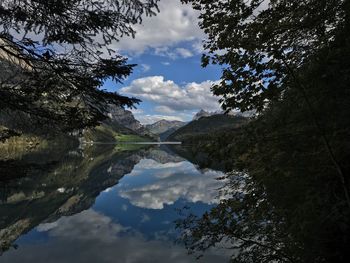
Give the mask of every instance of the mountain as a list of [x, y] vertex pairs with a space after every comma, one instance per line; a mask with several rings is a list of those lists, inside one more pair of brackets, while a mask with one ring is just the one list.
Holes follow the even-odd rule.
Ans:
[[239, 127], [248, 121], [248, 118], [240, 116], [234, 116], [223, 114], [218, 114], [210, 116], [203, 116], [196, 120], [192, 121], [186, 125], [180, 128], [169, 136], [167, 139], [172, 141], [176, 141], [189, 142], [196, 136], [201, 136], [205, 137], [209, 134], [212, 134], [219, 131], [222, 132], [222, 131], [235, 129]]
[[[111, 106], [109, 108], [108, 118], [104, 121], [99, 126], [86, 128], [65, 134], [70, 137], [75, 138], [75, 140], [83, 143], [102, 142], [108, 143], [128, 141], [138, 142], [143, 141], [157, 141], [159, 137], [152, 134], [136, 120], [131, 112], [126, 110], [121, 107]], [[36, 147], [41, 144], [45, 145], [47, 140], [57, 137], [58, 135], [53, 136], [49, 133], [52, 131], [48, 128], [42, 127], [39, 129], [30, 125], [30, 119], [26, 116], [22, 114], [16, 114], [16, 118], [12, 118], [12, 115], [9, 116], [0, 112], [0, 147], [12, 147], [17, 144], [24, 145], [28, 144], [29, 146], [33, 144]], [[60, 136], [66, 136], [64, 134], [60, 134]], [[0, 150], [0, 159], [2, 155]], [[21, 132], [16, 133], [17, 130]]]
[[186, 124], [185, 122], [177, 121], [172, 121], [164, 120], [165, 119], [161, 120], [152, 124], [146, 125], [146, 128], [151, 132], [154, 134], [161, 134], [173, 128], [179, 128], [185, 125]]
[[[158, 136], [155, 138], [139, 121], [135, 119], [131, 111], [125, 110], [123, 107], [115, 105], [108, 105], [108, 118], [101, 124], [94, 128], [83, 128], [77, 124], [76, 129], [68, 134], [72, 135], [78, 140], [83, 141], [91, 141], [108, 142], [121, 141], [118, 136], [127, 135], [133, 135], [130, 137], [123, 137], [122, 140], [126, 140], [139, 141], [141, 137], [146, 137], [146, 141], [157, 140]], [[58, 127], [40, 119], [36, 119], [35, 115], [26, 113], [23, 111], [8, 110], [6, 105], [0, 105], [0, 142], [9, 143], [23, 142], [27, 141], [31, 143], [39, 141], [39, 144], [49, 136], [56, 137], [61, 127]], [[1, 92], [6, 97], [8, 86], [12, 86], [19, 83], [22, 83], [26, 76], [23, 72], [23, 69], [27, 69], [28, 65], [16, 56], [18, 51], [14, 48], [12, 51], [11, 43], [7, 43], [4, 39], [0, 39], [0, 45], [6, 45], [15, 56], [10, 56], [5, 52], [0, 50], [0, 83], [4, 86], [5, 90]], [[77, 96], [73, 100], [79, 99]], [[64, 135], [69, 135], [66, 133], [61, 133]], [[43, 104], [50, 105], [48, 102]], [[12, 138], [12, 141], [7, 140]]]
[[114, 105], [110, 105], [108, 111], [108, 116], [112, 122], [116, 122], [121, 125], [127, 128], [136, 132], [140, 131], [143, 127], [139, 121], [135, 119], [131, 111], [125, 110], [123, 107]]
[[[223, 111], [208, 112], [202, 109], [197, 113], [195, 114], [192, 120], [197, 120], [203, 117], [207, 117], [217, 115], [222, 115], [226, 113]], [[242, 113], [242, 112], [231, 111], [225, 114], [232, 116], [247, 117], [245, 118], [252, 117], [255, 113], [255, 111], [247, 111]]]
[[178, 129], [182, 127], [186, 124], [185, 122], [177, 121], [172, 121], [164, 120], [164, 119], [155, 123], [147, 125], [144, 127], [152, 133], [158, 135], [159, 135], [160, 139], [163, 140]]
[[131, 141], [135, 142], [146, 141], [153, 141], [159, 139], [150, 132], [137, 120], [136, 120], [131, 111], [125, 110], [123, 107], [114, 105], [109, 105], [107, 117], [110, 117], [100, 125], [94, 128], [90, 128], [83, 131], [83, 136], [82, 140], [85, 142], [112, 142]]
[[197, 113], [195, 114], [192, 120], [198, 120], [203, 117], [208, 117], [213, 115], [213, 114], [202, 109]]
[[110, 118], [110, 122], [126, 128], [132, 131], [136, 134], [147, 138], [153, 140], [157, 140], [158, 138], [159, 137], [153, 135], [156, 133], [152, 133], [148, 128], [144, 126], [137, 120], [135, 118], [131, 111], [125, 110], [123, 107], [111, 105], [110, 107], [109, 105], [109, 110], [108, 117]]

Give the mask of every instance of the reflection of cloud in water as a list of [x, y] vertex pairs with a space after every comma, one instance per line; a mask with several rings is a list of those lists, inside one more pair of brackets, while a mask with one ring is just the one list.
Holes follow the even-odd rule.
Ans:
[[163, 164], [160, 163], [152, 159], [142, 159], [134, 168], [131, 173], [126, 176], [138, 176], [143, 174], [145, 170], [154, 169], [164, 169], [168, 168], [169, 169], [174, 168], [172, 169], [177, 169], [182, 166], [184, 162], [170, 162]]
[[130, 175], [134, 175], [135, 173], [139, 174], [140, 169], [142, 173], [145, 169], [156, 169], [175, 168], [179, 168], [184, 167], [182, 166], [188, 162], [170, 162], [162, 164], [152, 159], [142, 159], [134, 168], [134, 169]]
[[134, 205], [142, 208], [155, 209], [163, 209], [165, 204], [170, 205], [174, 203], [181, 198], [194, 203], [199, 201], [208, 204], [214, 204], [219, 202], [217, 198], [218, 193], [217, 189], [222, 186], [223, 182], [214, 179], [223, 175], [221, 172], [209, 170], [205, 171], [202, 173], [198, 172], [194, 166], [187, 162], [182, 162], [174, 164], [161, 164], [148, 159], [141, 161], [130, 175], [133, 176], [134, 170], [138, 175], [140, 170], [150, 169], [152, 173], [152, 180], [141, 185], [135, 187], [131, 185], [121, 183], [118, 188], [118, 192], [120, 196], [129, 200]]
[[[86, 210], [74, 216], [68, 217], [63, 217], [54, 223], [44, 224], [39, 225], [37, 228], [38, 231], [48, 231], [49, 235], [55, 237], [64, 237], [72, 239], [76, 239], [93, 240], [99, 239], [99, 241], [108, 242], [112, 242], [117, 238], [116, 234], [127, 231], [127, 229], [118, 224], [113, 223], [111, 218], [100, 214], [92, 210]], [[79, 225], [79, 227], [75, 226]]]
[[148, 215], [144, 214], [142, 216], [141, 223], [144, 223], [150, 221], [151, 219]]
[[[21, 244], [18, 250], [10, 250], [1, 257], [3, 263], [35, 262], [39, 263], [78, 262], [90, 263], [95, 262], [128, 262], [132, 263], [141, 262], [195, 262], [194, 257], [188, 255], [184, 248], [162, 240], [147, 240], [141, 234], [115, 223], [108, 217], [92, 210], [88, 210], [70, 217], [64, 217], [53, 223], [40, 225], [38, 228], [41, 232], [47, 232], [49, 236], [55, 238], [45, 241], [45, 246], [39, 243], [32, 243], [29, 245]], [[227, 261], [227, 255], [222, 250], [214, 252], [210, 252], [201, 262], [222, 262]]]
[[107, 189], [103, 191], [103, 193], [107, 193], [113, 190], [115, 188], [111, 187], [109, 188], [107, 188]]

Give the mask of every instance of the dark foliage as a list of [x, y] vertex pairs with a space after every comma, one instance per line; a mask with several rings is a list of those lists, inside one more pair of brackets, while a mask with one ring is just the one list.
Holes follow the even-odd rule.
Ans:
[[[280, 6], [282, 17], [290, 17], [282, 10], [288, 10], [290, 5], [295, 7], [294, 11], [290, 10], [290, 16], [299, 17], [304, 9], [305, 19], [316, 17], [318, 21], [331, 21], [327, 17], [332, 14], [339, 23], [326, 31], [335, 34], [324, 42], [316, 35], [317, 24], [300, 24], [300, 37], [306, 32], [310, 32], [310, 39], [306, 38], [304, 43], [311, 49], [304, 49], [287, 41], [288, 35], [284, 39], [292, 48], [289, 53], [296, 56], [300, 50], [300, 60], [293, 61], [292, 57], [277, 70], [285, 75], [281, 80], [279, 89], [283, 91], [276, 100], [271, 100], [263, 112], [239, 132], [225, 132], [220, 136], [209, 134], [206, 138], [200, 137], [196, 140], [198, 151], [205, 151], [212, 162], [226, 160], [231, 171], [227, 188], [223, 189], [228, 198], [202, 217], [198, 218], [190, 214], [177, 225], [184, 229], [183, 239], [190, 251], [200, 253], [213, 246], [225, 246], [232, 249], [232, 262], [349, 262], [350, 210], [348, 197], [350, 173], [349, 159], [350, 155], [350, 97], [349, 86], [350, 58], [349, 21], [347, 17], [349, 13], [349, 1], [271, 1], [271, 8]], [[276, 30], [281, 20], [276, 21], [270, 12], [271, 25], [276, 22]], [[237, 96], [234, 89], [223, 92], [229, 96]], [[325, 14], [317, 8], [317, 4], [329, 12]], [[291, 27], [285, 27], [286, 34], [292, 34]], [[299, 35], [291, 35], [291, 41], [297, 40]], [[223, 0], [212, 5], [224, 5]], [[329, 3], [333, 3], [330, 9], [324, 8]], [[276, 36], [279, 41], [279, 35], [272, 34], [271, 38]], [[339, 10], [336, 15], [330, 10]], [[231, 41], [232, 47], [237, 43]], [[253, 79], [246, 79], [247, 83]]]
[[[232, 262], [348, 262], [350, 239], [350, 213], [344, 188], [349, 189], [350, 115], [349, 107], [350, 95], [348, 88], [349, 76], [343, 72], [348, 72], [350, 56], [349, 43], [340, 38], [338, 42], [333, 46], [320, 52], [308, 65], [300, 75], [310, 102], [307, 104], [297, 89], [287, 89], [283, 100], [272, 104], [266, 112], [247, 125], [239, 132], [225, 132], [221, 136], [213, 135], [209, 138], [193, 140], [197, 143], [192, 149], [205, 152], [212, 163], [226, 161], [226, 169], [235, 170], [228, 175], [229, 182], [224, 192], [229, 197], [201, 218], [190, 216], [179, 222], [179, 227], [184, 229], [184, 240], [190, 251], [201, 253], [210, 247], [223, 245], [232, 249]], [[324, 146], [322, 132], [327, 139], [346, 178], [344, 183]], [[319, 130], [315, 130], [314, 120], [315, 116], [321, 125]], [[311, 104], [313, 114], [308, 110]]]
[[127, 64], [127, 59], [113, 52], [109, 47], [112, 41], [117, 41], [120, 37], [134, 35], [133, 25], [141, 22], [143, 15], [155, 15], [158, 0], [152, 0], [142, 1], [138, 0], [124, 1], [109, 0], [97, 1], [74, 1], [70, 0], [48, 1], [31, 0], [21, 1], [6, 0], [0, 2], [0, 57], [1, 61], [0, 84], [0, 111], [15, 112], [28, 116], [40, 125], [48, 124], [66, 131], [95, 125], [105, 118], [105, 108], [107, 104], [116, 104], [130, 107], [140, 101], [134, 98], [128, 98], [115, 93], [108, 92], [100, 89], [106, 79], [112, 79], [118, 82], [131, 73], [134, 65]]
[[206, 33], [209, 39], [203, 44], [207, 52], [202, 58], [202, 65], [206, 67], [209, 63], [223, 65], [221, 82], [213, 87], [213, 93], [222, 97], [223, 107], [227, 110], [238, 108], [244, 111], [252, 109], [262, 111], [269, 102], [280, 99], [283, 90], [291, 86], [285, 85], [294, 81], [290, 73], [290, 69], [296, 70], [304, 67], [311, 57], [320, 50], [329, 46], [334, 40], [336, 35], [347, 27], [349, 12], [349, 0], [309, 0], [305, 1], [293, 0], [275, 0], [271, 1], [257, 0], [248, 1], [242, 0], [222, 0], [218, 1], [202, 0], [182, 0], [193, 4], [193, 7], [201, 12], [200, 19], [200, 26]]

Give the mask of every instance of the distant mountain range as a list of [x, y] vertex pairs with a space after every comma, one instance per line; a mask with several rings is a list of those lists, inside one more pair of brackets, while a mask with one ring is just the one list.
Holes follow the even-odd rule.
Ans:
[[[231, 125], [232, 119], [230, 115], [224, 115], [223, 111], [209, 112], [202, 110], [195, 114], [192, 121], [188, 123], [180, 121], [161, 120], [154, 123], [153, 124], [143, 125], [136, 119], [131, 111], [127, 110], [120, 106], [110, 105], [108, 111], [108, 118], [100, 125], [94, 128], [89, 128], [73, 132], [71, 135], [78, 137], [80, 142], [90, 143], [95, 142], [107, 142], [130, 141], [164, 141], [170, 138], [174, 140], [180, 139], [179, 134], [186, 132], [194, 127], [199, 130], [195, 132], [204, 132], [208, 129], [220, 129]], [[11, 128], [15, 130], [19, 122], [0, 113], [0, 124], [2, 124], [1, 129]]]
[[243, 123], [247, 121], [247, 117], [251, 116], [253, 114], [251, 112], [243, 113], [231, 112], [226, 114], [222, 111], [209, 112], [202, 109], [194, 115], [193, 119], [189, 122], [175, 121], [161, 120], [156, 122], [152, 124], [145, 125], [144, 128], [146, 130], [150, 133], [158, 136], [161, 141], [171, 140], [180, 141], [185, 137], [194, 135], [203, 134], [217, 130], [231, 129], [239, 126]]
[[167, 138], [167, 137], [178, 129], [182, 127], [187, 124], [185, 122], [177, 121], [171, 121], [165, 120], [163, 119], [152, 124], [146, 125], [145, 128], [153, 134], [155, 134], [159, 136], [160, 140], [162, 140], [162, 141]]
[[108, 114], [109, 119], [105, 120], [100, 126], [93, 128], [85, 129], [83, 132], [83, 136], [82, 140], [86, 142], [106, 142], [129, 141], [155, 141], [159, 138], [153, 134], [147, 129], [137, 120], [136, 120], [131, 111], [126, 110], [122, 107], [113, 105], [109, 105]]

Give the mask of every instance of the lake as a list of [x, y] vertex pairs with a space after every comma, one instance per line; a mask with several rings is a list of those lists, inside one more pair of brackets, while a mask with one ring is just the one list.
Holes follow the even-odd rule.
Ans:
[[[201, 169], [189, 161], [178, 155], [168, 145], [141, 145], [125, 144], [123, 145], [110, 145], [88, 146], [82, 149], [68, 150], [55, 149], [23, 155], [17, 162], [8, 161], [2, 164], [3, 179], [0, 183], [0, 239], [1, 251], [0, 262], [115, 262], [196, 262], [196, 255], [189, 255], [183, 244], [178, 242], [180, 233], [175, 224], [185, 210], [199, 216], [208, 211], [219, 203], [218, 191], [223, 185], [222, 180], [216, 180], [224, 175], [222, 172], [210, 169]], [[205, 253], [200, 262], [225, 262], [229, 260], [230, 253], [223, 248], [212, 248]]]
[[[332, 176], [322, 180], [307, 169], [302, 169], [297, 165], [290, 165], [286, 162], [277, 163], [272, 159], [246, 159], [242, 155], [234, 168], [227, 169], [227, 173], [220, 172], [235, 161], [220, 154], [204, 152], [202, 148], [191, 145], [112, 144], [76, 146], [62, 143], [22, 151], [19, 147], [1, 149], [0, 174], [0, 262], [157, 262], [198, 262], [197, 257], [203, 262], [261, 262], [347, 262], [349, 222], [348, 208], [339, 196], [341, 189], [336, 177]], [[340, 257], [341, 261], [333, 260]]]

